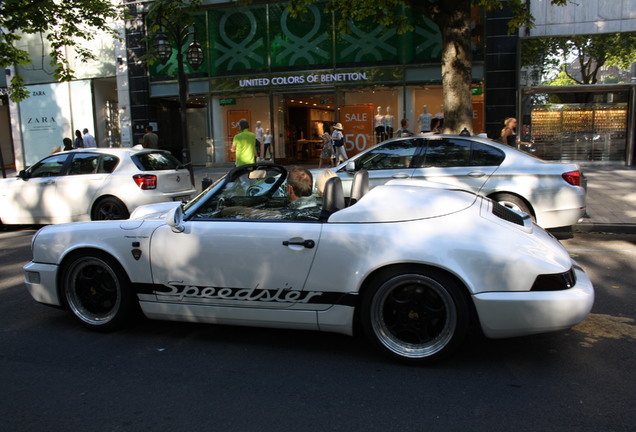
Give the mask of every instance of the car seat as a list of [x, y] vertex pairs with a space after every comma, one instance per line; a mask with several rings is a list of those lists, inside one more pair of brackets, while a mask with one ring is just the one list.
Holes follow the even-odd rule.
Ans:
[[332, 177], [325, 183], [323, 195], [323, 203], [320, 218], [322, 221], [326, 220], [334, 213], [346, 207], [341, 179], [338, 177]]
[[363, 197], [369, 190], [369, 176], [367, 170], [358, 170], [353, 177], [349, 201], [348, 205], [353, 205]]

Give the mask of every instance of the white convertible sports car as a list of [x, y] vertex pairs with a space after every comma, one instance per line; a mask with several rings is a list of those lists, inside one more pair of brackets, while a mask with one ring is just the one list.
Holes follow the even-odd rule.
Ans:
[[492, 339], [567, 329], [583, 320], [591, 309], [595, 294], [589, 279], [556, 239], [533, 223], [530, 217], [468, 191], [417, 180], [395, 180], [369, 191], [366, 171], [357, 173], [347, 207], [339, 177], [328, 179], [322, 198], [315, 197], [309, 171], [270, 164], [239, 166], [184, 206], [178, 203], [153, 204], [136, 209], [129, 220], [84, 222], [44, 227], [33, 236], [33, 260], [25, 266], [26, 285], [35, 301], [68, 309], [79, 322], [96, 330], [121, 327], [139, 308], [148, 318], [213, 323], [318, 330], [352, 335], [355, 328], [362, 328], [371, 341], [387, 354], [408, 361], [429, 361], [453, 352], [473, 326]]

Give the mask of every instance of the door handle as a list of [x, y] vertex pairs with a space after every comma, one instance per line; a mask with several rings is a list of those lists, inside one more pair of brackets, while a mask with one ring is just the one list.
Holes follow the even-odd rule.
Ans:
[[315, 241], [314, 241], [310, 239], [309, 240], [299, 241], [284, 241], [283, 240], [282, 245], [287, 246], [295, 245], [302, 246], [306, 248], [310, 249], [315, 247]]
[[472, 171], [468, 173], [468, 176], [470, 177], [477, 178], [482, 177], [487, 174], [486, 173], [482, 171]]

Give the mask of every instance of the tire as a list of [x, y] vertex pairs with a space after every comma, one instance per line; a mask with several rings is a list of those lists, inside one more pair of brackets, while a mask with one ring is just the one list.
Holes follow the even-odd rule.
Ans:
[[64, 304], [77, 320], [85, 326], [94, 329], [107, 331], [119, 328], [126, 324], [134, 315], [138, 306], [135, 297], [130, 288], [129, 279], [119, 265], [110, 257], [105, 254], [94, 252], [76, 256], [64, 265], [61, 280], [61, 294]]
[[470, 321], [470, 309], [465, 295], [461, 287], [451, 278], [439, 272], [430, 271], [426, 273], [407, 269], [406, 271], [394, 272], [375, 281], [364, 294], [361, 305], [361, 324], [366, 335], [373, 344], [392, 358], [411, 363], [427, 363], [438, 360], [452, 353], [462, 342], [468, 332]]
[[94, 206], [91, 216], [91, 220], [115, 220], [128, 219], [130, 215], [126, 205], [118, 199], [114, 197], [107, 197], [98, 201]]
[[523, 212], [529, 215], [534, 219], [533, 213], [525, 201], [519, 197], [512, 194], [502, 193], [503, 194], [498, 194], [493, 197], [493, 200], [502, 205], [506, 207], [510, 208], [514, 210]]

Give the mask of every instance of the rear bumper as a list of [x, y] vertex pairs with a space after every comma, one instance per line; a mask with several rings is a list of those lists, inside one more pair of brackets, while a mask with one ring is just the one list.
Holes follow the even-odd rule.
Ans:
[[57, 276], [58, 266], [53, 264], [46, 264], [30, 262], [24, 266], [25, 276], [25, 283], [30, 294], [35, 301], [49, 305], [57, 306], [61, 306], [61, 302], [57, 290]]
[[494, 292], [475, 294], [473, 298], [482, 329], [486, 336], [492, 338], [504, 338], [562, 330], [569, 328], [581, 322], [590, 312], [594, 302], [594, 291], [591, 281], [581, 269], [575, 268], [577, 280], [576, 285], [570, 289], [561, 291], [527, 292]]

